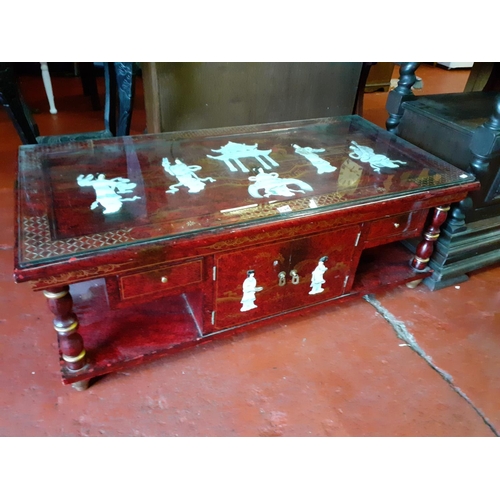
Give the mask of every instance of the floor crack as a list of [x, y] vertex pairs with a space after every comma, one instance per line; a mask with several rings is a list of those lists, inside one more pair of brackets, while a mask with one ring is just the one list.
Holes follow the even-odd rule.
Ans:
[[442, 369], [435, 365], [431, 357], [421, 348], [412, 334], [407, 329], [404, 323], [398, 320], [371, 294], [363, 296], [364, 300], [371, 304], [393, 328], [398, 338], [402, 340], [414, 351], [428, 363], [430, 367], [436, 371], [449, 385], [453, 390], [467, 402], [482, 419], [484, 422], [498, 438], [500, 435], [495, 428], [480, 409], [476, 407], [466, 394], [460, 388], [456, 386], [451, 375]]

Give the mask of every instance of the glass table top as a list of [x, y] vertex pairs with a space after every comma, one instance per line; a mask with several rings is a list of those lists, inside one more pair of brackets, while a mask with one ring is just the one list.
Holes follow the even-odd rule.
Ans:
[[19, 264], [27, 266], [141, 241], [178, 238], [195, 232], [221, 230], [239, 225], [298, 216], [307, 211], [331, 210], [346, 204], [354, 205], [474, 181], [473, 176], [451, 166], [357, 116], [350, 116], [294, 122], [116, 138], [53, 146], [21, 146], [19, 155], [18, 192]]

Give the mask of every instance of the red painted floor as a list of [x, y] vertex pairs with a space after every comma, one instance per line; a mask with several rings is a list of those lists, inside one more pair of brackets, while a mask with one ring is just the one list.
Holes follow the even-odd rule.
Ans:
[[[198, 348], [136, 368], [99, 379], [86, 391], [80, 393], [60, 384], [56, 338], [43, 295], [32, 292], [29, 285], [13, 283], [13, 189], [17, 150], [20, 142], [3, 108], [0, 112], [0, 152], [2, 163], [0, 178], [0, 372], [0, 436], [491, 436], [500, 431], [500, 374], [497, 368], [500, 355], [500, 267], [478, 272], [460, 286], [433, 292], [422, 286], [414, 290], [403, 287], [375, 296], [383, 308], [403, 323], [426, 354], [430, 363], [399, 339], [390, 323], [366, 300], [338, 306]], [[35, 117], [42, 135], [102, 129], [102, 111], [91, 111], [90, 100], [82, 94], [78, 78], [52, 77], [58, 115], [49, 115], [41, 77], [22, 78], [22, 90], [30, 107], [41, 111]], [[462, 91], [467, 79], [468, 70], [447, 71], [427, 65], [416, 72], [425, 80], [421, 93]], [[384, 109], [387, 92], [366, 95], [364, 116], [383, 127], [386, 116]], [[142, 134], [146, 127], [141, 85], [139, 79], [131, 133]]]

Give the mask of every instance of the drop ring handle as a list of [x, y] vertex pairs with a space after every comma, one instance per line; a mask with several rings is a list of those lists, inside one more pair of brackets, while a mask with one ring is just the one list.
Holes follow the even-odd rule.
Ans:
[[279, 282], [279, 286], [285, 286], [286, 284], [286, 273], [283, 271], [282, 271], [278, 274]]

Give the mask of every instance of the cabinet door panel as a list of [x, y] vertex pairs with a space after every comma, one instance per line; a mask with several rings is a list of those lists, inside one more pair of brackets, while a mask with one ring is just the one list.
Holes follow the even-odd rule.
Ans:
[[[282, 304], [283, 292], [286, 286], [279, 286], [279, 273], [284, 270], [288, 262], [290, 242], [284, 242], [245, 249], [216, 256], [215, 261], [217, 271], [215, 291], [215, 328], [220, 329], [253, 321], [263, 317], [278, 313], [282, 310]], [[244, 284], [250, 289], [245, 294], [243, 290]], [[251, 287], [257, 287], [257, 291], [253, 293]], [[253, 277], [248, 275], [250, 271], [254, 271]]]
[[[349, 228], [295, 240], [291, 246], [290, 268], [287, 274], [287, 284], [285, 288], [284, 310], [287, 310], [319, 302], [342, 295], [352, 266], [351, 261], [360, 230], [359, 226], [349, 227]], [[292, 271], [296, 273], [295, 281], [292, 275]]]
[[352, 267], [352, 258], [360, 229], [358, 225], [345, 229], [284, 242], [241, 250], [217, 256], [215, 260], [217, 271], [215, 294], [215, 329], [221, 329], [245, 323], [293, 309], [324, 301], [342, 295], [345, 291], [345, 286]]

